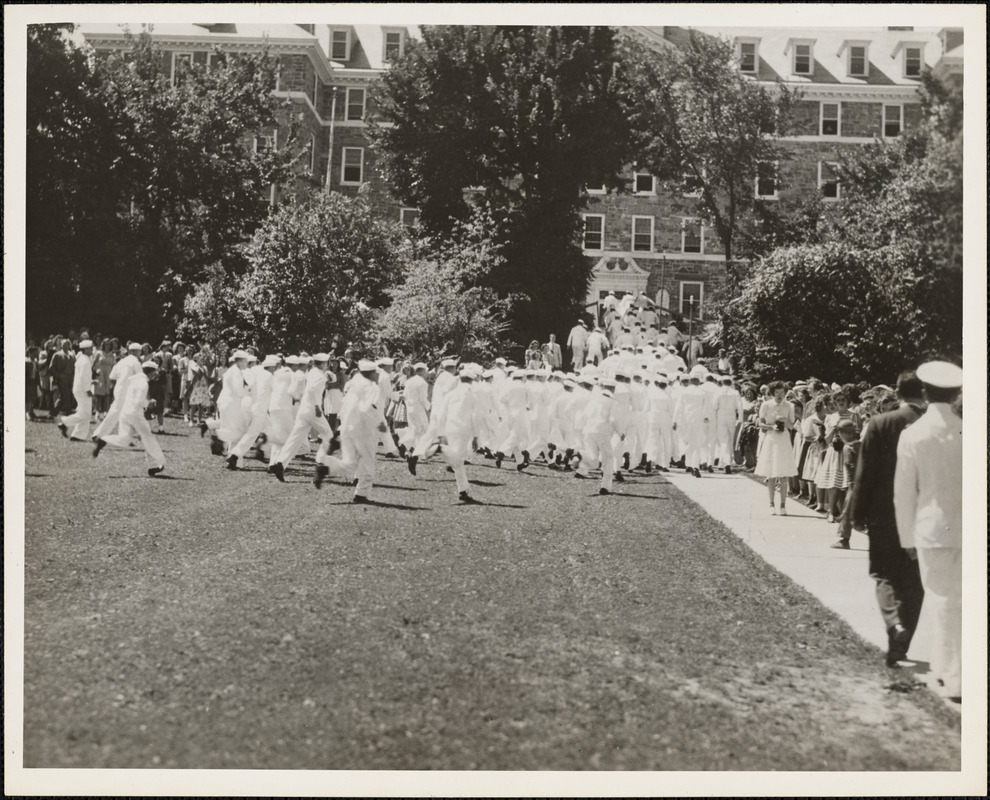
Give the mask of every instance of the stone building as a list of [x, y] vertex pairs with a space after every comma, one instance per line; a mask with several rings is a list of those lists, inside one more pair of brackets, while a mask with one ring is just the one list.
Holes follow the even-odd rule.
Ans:
[[[767, 85], [779, 81], [802, 91], [791, 133], [782, 140], [791, 156], [754, 180], [754, 194], [768, 202], [786, 204], [818, 195], [827, 203], [841, 203], [841, 190], [830, 170], [842, 150], [878, 140], [893, 140], [920, 119], [921, 109], [917, 89], [923, 69], [930, 68], [943, 80], [962, 83], [962, 28], [793, 28], [697, 27], [697, 32], [724, 38], [734, 46], [739, 72]], [[301, 168], [314, 185], [346, 194], [367, 190], [383, 214], [412, 225], [419, 212], [395, 202], [375, 169], [375, 154], [367, 137], [365, 117], [371, 110], [369, 89], [394, 58], [401, 56], [418, 29], [409, 25], [239, 24], [157, 24], [152, 32], [157, 43], [168, 53], [173, 80], [185, 63], [210, 64], [216, 52], [253, 52], [267, 45], [282, 64], [277, 94], [289, 98], [301, 116], [309, 150]], [[724, 252], [716, 235], [700, 221], [695, 198], [630, 165], [622, 176], [626, 187], [619, 191], [590, 190], [584, 217], [583, 252], [593, 269], [586, 303], [591, 310], [606, 293], [644, 292], [670, 311], [704, 322], [708, 299], [726, 275]], [[128, 47], [122, 24], [83, 24], [79, 32], [97, 51]], [[676, 47], [686, 42], [691, 30], [677, 27], [639, 27], [623, 29], [661, 47]], [[278, 146], [286, 131], [260, 130], [255, 146]]]

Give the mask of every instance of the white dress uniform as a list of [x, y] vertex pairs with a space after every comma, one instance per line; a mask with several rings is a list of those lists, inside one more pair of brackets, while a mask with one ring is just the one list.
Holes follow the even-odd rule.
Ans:
[[[378, 372], [378, 383], [379, 393], [375, 404], [382, 410], [383, 416], [391, 401], [397, 401], [400, 393], [393, 391], [392, 374], [380, 369]], [[390, 453], [394, 455], [398, 455], [398, 450], [389, 430], [383, 433], [379, 433], [379, 442], [383, 447], [386, 453]]]
[[[114, 393], [113, 400], [106, 416], [93, 432], [93, 438], [102, 438], [105, 433], [111, 432], [118, 423], [126, 394], [126, 385], [129, 378], [142, 372], [141, 362], [132, 350], [128, 355], [116, 363], [111, 370], [109, 378], [114, 384]], [[122, 434], [129, 432], [123, 429], [118, 432]]]
[[410, 448], [426, 434], [429, 426], [429, 413], [431, 405], [428, 395], [428, 385], [425, 379], [419, 374], [414, 374], [407, 381], [403, 391], [407, 416], [407, 427], [401, 431], [399, 435], [400, 441], [406, 448]]
[[355, 497], [366, 498], [374, 482], [376, 470], [376, 447], [381, 425], [385, 424], [384, 411], [376, 405], [380, 397], [379, 384], [358, 373], [348, 383], [340, 411], [340, 432], [341, 458], [327, 457], [324, 463], [333, 474], [345, 474], [356, 478]]
[[598, 364], [604, 360], [606, 351], [608, 347], [608, 341], [604, 334], [598, 328], [590, 333], [586, 342], [587, 353], [586, 358], [587, 363], [591, 363]]
[[74, 376], [72, 388], [72, 392], [77, 404], [76, 412], [61, 419], [61, 426], [71, 427], [70, 438], [82, 440], [88, 440], [90, 435], [93, 399], [92, 395], [93, 383], [92, 371], [93, 367], [93, 357], [80, 351], [77, 355], [74, 367]]
[[[434, 381], [431, 402], [434, 409], [442, 400], [444, 395], [457, 385], [458, 379], [453, 373], [444, 368], [439, 371]], [[413, 452], [420, 460], [424, 460], [431, 455], [431, 450], [435, 445], [438, 434], [434, 421], [431, 417], [426, 433], [416, 442]]]
[[275, 463], [285, 442], [290, 434], [294, 420], [294, 406], [290, 390], [294, 374], [293, 370], [286, 365], [276, 370], [272, 377], [268, 416], [268, 426], [265, 430], [271, 450], [269, 461], [270, 465]]
[[277, 463], [286, 466], [307, 443], [307, 436], [311, 428], [321, 440], [315, 459], [317, 464], [328, 465], [327, 454], [333, 432], [322, 411], [323, 394], [326, 384], [326, 372], [314, 365], [305, 375], [305, 381], [296, 416], [290, 433], [281, 449]]
[[121, 448], [129, 448], [132, 438], [131, 431], [139, 435], [148, 458], [156, 468], [165, 468], [165, 457], [144, 415], [149, 401], [148, 395], [149, 383], [147, 375], [143, 371], [127, 378], [120, 415], [121, 433], [103, 436], [99, 438], [108, 445]]
[[251, 399], [249, 424], [244, 434], [229, 451], [231, 456], [235, 456], [240, 460], [254, 444], [259, 435], [269, 426], [269, 408], [274, 386], [274, 374], [260, 364], [252, 369], [253, 375], [253, 380], [251, 384]]
[[585, 355], [587, 342], [589, 334], [587, 328], [581, 324], [577, 324], [571, 329], [566, 343], [572, 352], [572, 361], [573, 369], [576, 370], [585, 364]]
[[249, 397], [249, 385], [242, 369], [235, 364], [230, 364], [222, 376], [222, 387], [217, 402], [219, 420], [213, 425], [207, 424], [211, 428], [215, 427], [216, 436], [221, 440], [231, 445], [237, 442], [244, 434], [250, 421], [244, 409], [244, 400]]
[[[490, 380], [475, 380], [472, 389], [475, 395], [477, 408], [476, 423], [476, 434], [479, 448], [486, 448], [490, 450], [497, 445], [497, 432], [500, 422], [494, 399], [494, 390]], [[482, 375], [483, 378], [491, 373], [487, 372]]]
[[[962, 422], [947, 403], [933, 402], [921, 417], [903, 431], [898, 442], [894, 487], [895, 518], [902, 548], [916, 548], [921, 579], [925, 593], [924, 602], [931, 610], [934, 623], [933, 673], [943, 681], [946, 694], [951, 697], [961, 697], [962, 513]], [[923, 365], [918, 370], [918, 377], [926, 382]]]
[[681, 389], [675, 404], [674, 415], [674, 422], [677, 426], [677, 432], [683, 441], [686, 468], [698, 469], [701, 463], [706, 435], [706, 418], [710, 417], [709, 395], [698, 385], [689, 385]]
[[647, 459], [658, 467], [667, 468], [673, 456], [672, 426], [673, 422], [673, 402], [670, 395], [666, 389], [654, 384], [649, 387], [649, 429], [647, 449]]
[[479, 409], [471, 380], [462, 378], [454, 389], [446, 393], [435, 407], [436, 424], [439, 435], [443, 437], [446, 443], [441, 448], [441, 455], [454, 472], [458, 493], [467, 493], [469, 486], [464, 463], [471, 451], [471, 443], [477, 431], [477, 421]]
[[646, 386], [641, 382], [634, 381], [629, 385], [630, 393], [630, 418], [627, 439], [625, 443], [624, 452], [630, 453], [631, 466], [637, 466], [647, 451], [647, 445], [649, 430], [649, 397]]
[[715, 436], [715, 446], [714, 453], [721, 467], [730, 467], [733, 462], [734, 443], [737, 424], [742, 421], [742, 401], [739, 392], [730, 385], [720, 387], [714, 398]]
[[534, 460], [542, 452], [547, 450], [550, 435], [551, 423], [548, 402], [550, 387], [548, 383], [534, 376], [526, 380], [527, 397], [530, 419], [530, 438], [524, 448]]
[[517, 377], [518, 373], [507, 382], [502, 398], [505, 416], [507, 433], [506, 437], [498, 448], [498, 452], [513, 455], [517, 465], [524, 463], [523, 449], [531, 440], [532, 436], [530, 415], [528, 409], [528, 396], [527, 383], [523, 377]]
[[715, 405], [715, 398], [720, 388], [718, 384], [705, 378], [700, 385], [702, 389], [708, 396], [708, 404], [710, 411], [709, 420], [705, 428], [705, 443], [702, 456], [702, 463], [712, 467], [715, 457], [716, 428]]
[[596, 387], [593, 391], [584, 412], [584, 446], [582, 450], [582, 458], [577, 471], [580, 476], [587, 477], [589, 469], [600, 466], [602, 471], [601, 489], [611, 492], [616, 468], [616, 461], [613, 440], [624, 425], [611, 390]]

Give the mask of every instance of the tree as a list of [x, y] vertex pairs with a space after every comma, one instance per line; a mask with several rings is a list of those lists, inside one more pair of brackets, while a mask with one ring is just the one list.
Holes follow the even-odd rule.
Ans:
[[411, 43], [406, 55], [385, 74], [375, 97], [381, 124], [373, 128], [383, 173], [403, 202], [421, 208], [421, 221], [429, 235], [447, 234], [470, 216], [472, 205], [464, 191], [477, 186], [473, 201], [496, 221], [503, 260], [484, 280], [502, 296], [517, 295], [512, 314], [513, 331], [527, 337], [567, 328], [586, 294], [590, 271], [577, 242], [584, 186], [614, 183], [625, 154], [626, 128], [619, 99], [618, 63], [614, 30], [602, 27], [554, 26], [425, 26], [421, 41]]
[[659, 178], [698, 192], [697, 213], [713, 227], [723, 247], [727, 263], [732, 262], [741, 220], [760, 203], [755, 197], [754, 187], [761, 170], [773, 170], [773, 164], [788, 157], [776, 139], [786, 132], [796, 93], [779, 83], [771, 89], [741, 74], [734, 66], [732, 49], [725, 41], [692, 30], [683, 44], [652, 47], [634, 37], [627, 37], [622, 48], [626, 67], [625, 112], [629, 119], [632, 143], [639, 167]]
[[485, 278], [502, 263], [498, 245], [491, 238], [491, 222], [478, 215], [459, 226], [452, 237], [427, 239], [419, 246], [420, 253], [412, 263], [402, 284], [388, 291], [393, 301], [380, 319], [377, 336], [379, 344], [392, 353], [400, 351], [421, 359], [433, 359], [452, 354], [466, 360], [482, 360], [503, 352], [508, 343], [504, 339], [511, 300], [499, 298], [493, 290], [484, 285]]
[[[335, 193], [314, 192], [306, 202], [283, 205], [262, 224], [250, 245], [245, 248], [246, 270], [241, 277], [228, 271], [225, 276], [199, 284], [186, 303], [186, 330], [206, 332], [206, 325], [223, 318], [222, 330], [235, 330], [262, 348], [321, 348], [335, 333], [356, 344], [370, 341], [378, 314], [389, 302], [388, 292], [406, 271], [412, 248], [402, 226], [377, 217], [362, 195], [354, 198]], [[236, 314], [230, 315], [229, 302], [217, 288], [226, 282], [235, 298]]]

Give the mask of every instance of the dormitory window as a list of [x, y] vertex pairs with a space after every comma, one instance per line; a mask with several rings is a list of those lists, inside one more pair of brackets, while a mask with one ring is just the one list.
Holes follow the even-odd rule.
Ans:
[[795, 44], [793, 55], [793, 73], [799, 75], [810, 75], [812, 71], [812, 48], [810, 44]]
[[389, 62], [394, 61], [402, 57], [403, 53], [404, 36], [402, 31], [386, 31], [384, 35], [384, 61]]
[[758, 165], [757, 172], [755, 194], [756, 198], [769, 199], [777, 198], [777, 186], [776, 165], [771, 163], [763, 162]]
[[599, 251], [603, 249], [604, 215], [585, 214], [584, 219], [583, 249], [588, 250]]
[[348, 88], [346, 92], [347, 120], [363, 120], [365, 113], [365, 90], [362, 88]]
[[739, 47], [740, 71], [746, 73], [752, 74], [758, 72], [757, 63], [757, 46], [756, 42], [741, 42]]
[[344, 147], [342, 153], [342, 172], [341, 183], [345, 185], [360, 185], [363, 181], [363, 164], [364, 148], [356, 147]]
[[703, 287], [703, 283], [699, 281], [680, 281], [680, 311], [682, 316], [691, 319], [698, 320], [702, 319]]
[[840, 199], [840, 187], [838, 178], [836, 174], [835, 164], [830, 162], [818, 162], [818, 169], [819, 173], [818, 180], [819, 188], [825, 200], [836, 200]]
[[922, 69], [922, 49], [919, 47], [906, 47], [904, 50], [904, 73], [905, 77], [920, 77]]
[[633, 181], [634, 193], [639, 194], [647, 194], [651, 195], [655, 193], [655, 180], [653, 176], [647, 173], [635, 172]]
[[682, 230], [681, 253], [694, 253], [699, 254], [703, 253], [703, 226], [699, 219], [688, 218], [682, 219]]
[[849, 76], [858, 77], [865, 77], [867, 74], [867, 50], [866, 46], [857, 45], [849, 46], [848, 55], [848, 72]]
[[903, 105], [884, 105], [883, 110], [883, 134], [885, 138], [891, 138], [899, 136], [903, 128]]
[[407, 228], [411, 228], [416, 226], [419, 224], [420, 212], [418, 208], [400, 208], [400, 218], [401, 224]]
[[179, 86], [183, 81], [185, 75], [191, 68], [193, 61], [193, 53], [172, 53], [172, 69], [171, 82], [173, 86]]
[[654, 217], [634, 216], [632, 219], [632, 250], [636, 252], [652, 252], [653, 248]]
[[349, 31], [346, 29], [334, 29], [331, 33], [331, 52], [330, 56], [332, 60], [341, 61], [347, 61], [349, 58]]
[[826, 136], [838, 136], [840, 128], [840, 104], [836, 103], [821, 103], [821, 135]]

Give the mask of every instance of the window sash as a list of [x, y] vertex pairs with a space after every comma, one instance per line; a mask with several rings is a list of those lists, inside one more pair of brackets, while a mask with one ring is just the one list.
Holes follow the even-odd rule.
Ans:
[[759, 164], [757, 170], [757, 176], [755, 182], [755, 196], [758, 198], [776, 198], [778, 189], [777, 184], [777, 172], [776, 165], [766, 164]]
[[921, 48], [913, 47], [904, 48], [904, 73], [905, 77], [920, 77], [922, 68], [922, 52]]
[[331, 33], [331, 60], [344, 61], [348, 60], [350, 46], [350, 32], [345, 29], [334, 29]]
[[811, 74], [812, 55], [811, 50], [811, 46], [806, 44], [798, 44], [794, 46], [793, 74]]
[[356, 185], [363, 182], [363, 170], [364, 148], [356, 147], [344, 147], [342, 150], [341, 162], [342, 166], [341, 175], [341, 183], [347, 185]]
[[[656, 185], [655, 182], [655, 177], [648, 173], [634, 172], [633, 179], [633, 193], [642, 195], [646, 194], [650, 195], [655, 194]], [[648, 181], [648, 188], [640, 188], [640, 181]]]
[[654, 217], [634, 216], [632, 219], [632, 250], [635, 252], [652, 252], [654, 239]]
[[410, 208], [404, 207], [400, 209], [400, 222], [406, 227], [412, 227], [418, 225], [420, 216], [420, 210], [416, 208]]
[[394, 32], [386, 32], [384, 36], [384, 47], [383, 60], [389, 62], [402, 57], [403, 38], [404, 39], [402, 32]]
[[893, 138], [899, 136], [903, 129], [903, 105], [883, 105], [883, 133], [885, 138]]
[[867, 75], [867, 48], [864, 46], [851, 46], [849, 49], [849, 61], [848, 72], [850, 76], [857, 76], [861, 77]]
[[697, 218], [683, 218], [682, 223], [681, 252], [686, 253], [702, 254], [704, 250], [704, 226]]
[[835, 174], [835, 164], [828, 162], [819, 162], [818, 167], [819, 174], [818, 179], [819, 188], [824, 199], [829, 200], [836, 200], [840, 199], [841, 193], [841, 187], [838, 179]]
[[171, 86], [176, 86], [181, 84], [183, 75], [192, 69], [193, 61], [193, 52], [172, 52]]
[[365, 113], [366, 94], [364, 88], [348, 88], [346, 91], [346, 120], [363, 120]]
[[[680, 290], [680, 312], [682, 316], [700, 320], [703, 318], [704, 288], [703, 282], [697, 281], [681, 281], [679, 286]], [[692, 305], [687, 301], [692, 297], [696, 298], [696, 302]]]
[[838, 103], [830, 103], [822, 102], [820, 115], [821, 121], [820, 134], [824, 136], [838, 136], [840, 132], [841, 105]]
[[740, 45], [740, 71], [749, 73], [753, 73], [757, 72], [757, 47], [755, 43], [751, 42], [742, 42]]
[[604, 215], [587, 214], [583, 216], [584, 222], [584, 227], [582, 241], [583, 249], [599, 251], [603, 249], [604, 239]]

